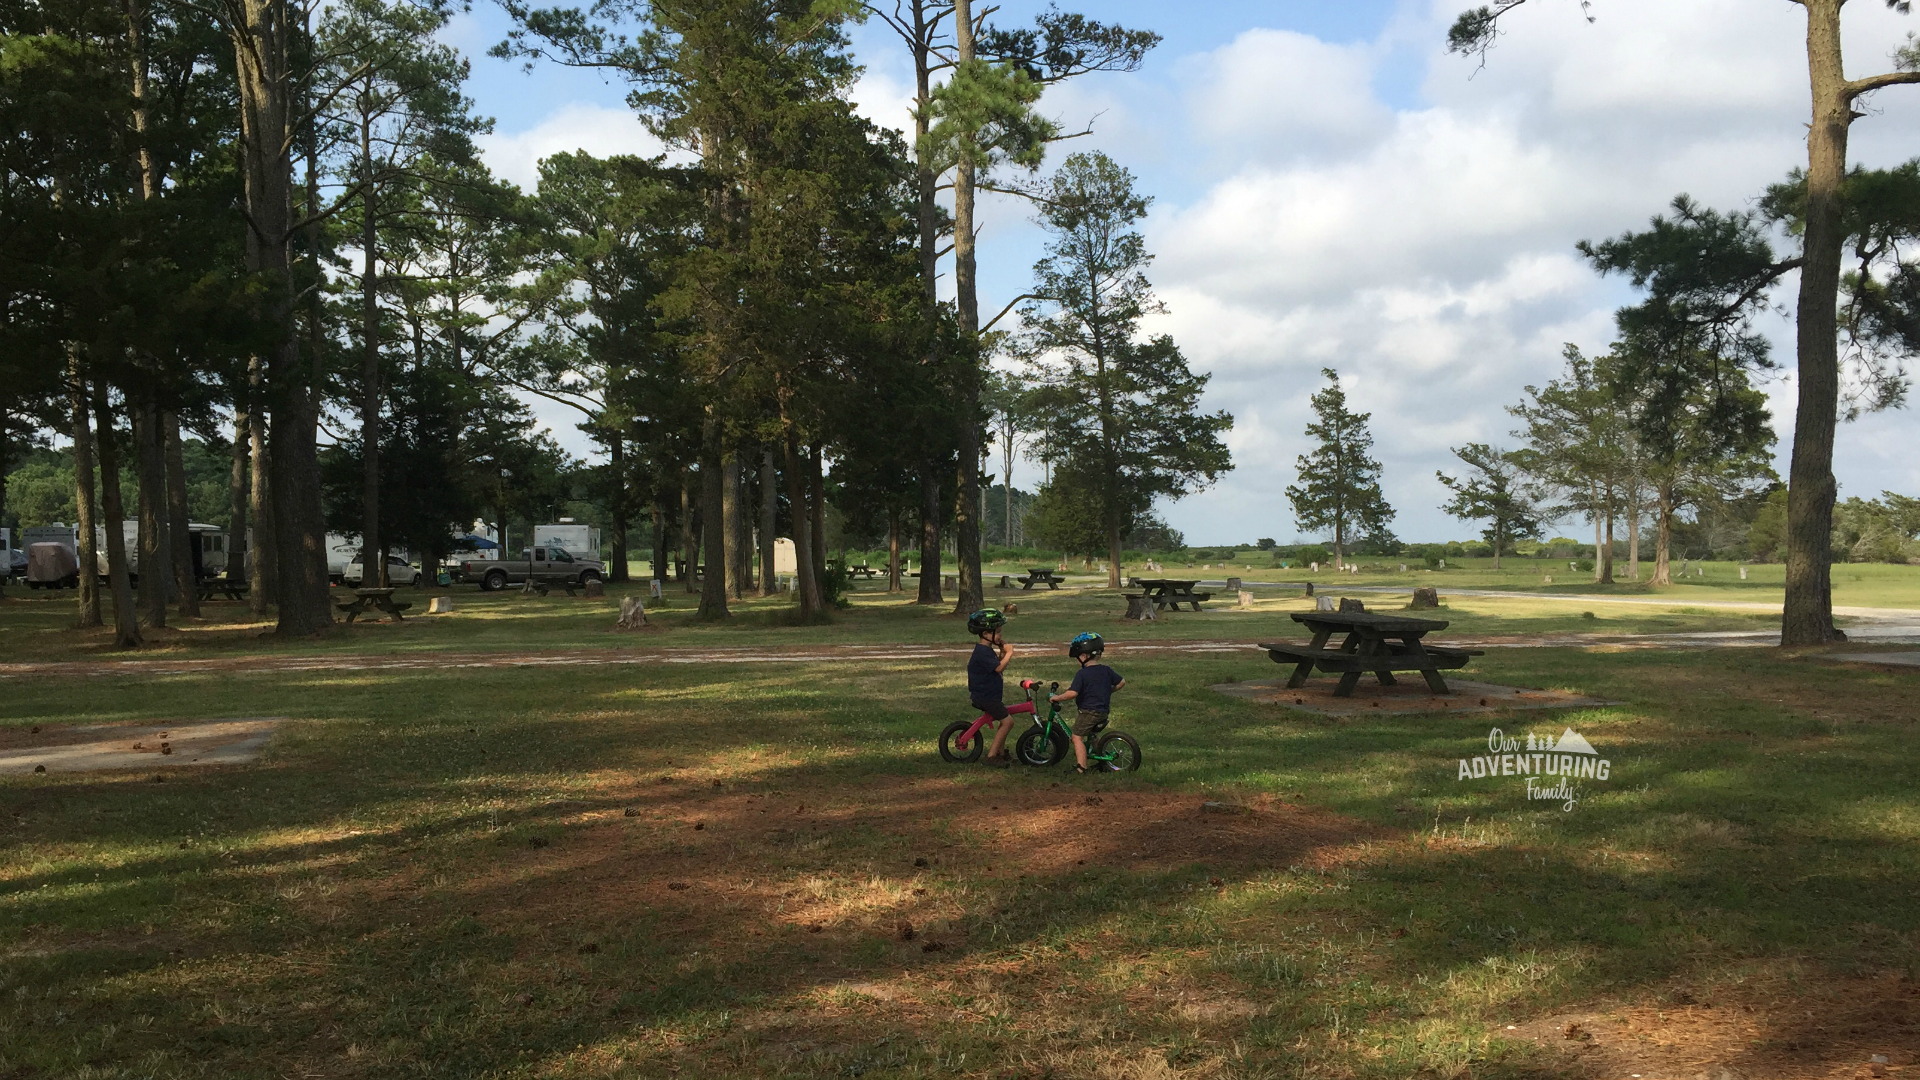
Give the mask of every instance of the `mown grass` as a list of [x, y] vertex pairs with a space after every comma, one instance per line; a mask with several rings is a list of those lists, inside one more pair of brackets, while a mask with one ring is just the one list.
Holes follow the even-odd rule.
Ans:
[[[695, 620], [696, 599], [675, 584], [651, 613], [654, 631], [627, 635], [611, 628], [622, 597], [642, 590], [637, 586], [613, 586], [603, 599], [452, 590], [455, 615], [424, 617], [428, 591], [401, 590], [415, 605], [405, 622], [360, 622], [320, 639], [284, 641], [269, 636], [270, 624], [252, 622], [244, 605], [226, 601], [203, 605], [203, 616], [148, 635], [149, 645], [136, 656], [196, 656], [481, 650], [621, 649], [666, 646], [773, 646], [838, 643], [965, 642], [964, 629], [947, 605], [921, 606], [868, 582], [849, 596], [851, 610], [835, 613], [823, 624], [799, 625], [788, 598], [751, 599], [733, 603], [734, 618], [719, 624]], [[1415, 586], [1437, 583], [1446, 607], [1435, 616], [1452, 621], [1449, 634], [1484, 635], [1585, 633], [1613, 635], [1739, 630], [1761, 631], [1777, 627], [1778, 616], [1763, 609], [1701, 607], [1715, 600], [1678, 587], [1658, 594], [1631, 593], [1654, 602], [1607, 604], [1607, 594], [1575, 599], [1484, 597], [1452, 594], [1456, 579], [1410, 574], [1404, 583], [1384, 574], [1332, 577], [1318, 587], [1323, 594], [1359, 596], [1371, 609], [1404, 607]], [[988, 590], [987, 603], [1019, 606], [1012, 639], [1033, 644], [1065, 641], [1081, 630], [1095, 629], [1115, 640], [1190, 639], [1276, 640], [1299, 635], [1290, 615], [1313, 604], [1296, 590], [1257, 589], [1253, 611], [1240, 611], [1219, 590], [1205, 612], [1169, 612], [1153, 623], [1127, 623], [1120, 618], [1127, 604], [1119, 592], [1079, 584], [1059, 591]], [[0, 662], [54, 660], [113, 653], [108, 632], [72, 633], [73, 605], [70, 594], [19, 593], [0, 606]]]
[[[1114, 659], [1130, 680], [1114, 718], [1147, 747], [1141, 774], [1077, 781], [1059, 772], [948, 767], [931, 750], [939, 725], [966, 711], [956, 664], [922, 662], [247, 673], [11, 680], [4, 725], [290, 716], [259, 765], [169, 775], [5, 777], [0, 790], [0, 1076], [820, 1076], [1542, 1076], [1564, 1066], [1503, 1026], [1580, 1002], [1707, 998], [1763, 971], [1819, 982], [1895, 968], [1920, 977], [1920, 796], [1911, 785], [1916, 677], [1757, 650], [1605, 652], [1543, 649], [1495, 652], [1470, 671], [1480, 680], [1572, 689], [1623, 703], [1574, 714], [1310, 719], [1212, 693], [1209, 684], [1276, 674], [1259, 654]], [[1575, 726], [1615, 763], [1570, 812], [1520, 798], [1518, 780], [1459, 782], [1455, 763], [1485, 748], [1490, 723], [1518, 733]], [[1166, 806], [1204, 798], [1254, 801], [1278, 824], [1314, 806], [1339, 837], [1244, 852], [1138, 860], [1134, 840], [1165, 829]], [[862, 635], [952, 623], [886, 612], [850, 616], [830, 632]], [[1051, 836], [1008, 831], [1064, 800], [1081, 824]], [[1035, 598], [1033, 625], [1074, 625], [1085, 597]], [[656, 643], [749, 636], [671, 625]], [[1015, 673], [1062, 677], [1060, 659], [1032, 654]], [[821, 631], [770, 625], [752, 632], [787, 642]], [[1046, 850], [1070, 848], [1086, 861], [1046, 864]]]

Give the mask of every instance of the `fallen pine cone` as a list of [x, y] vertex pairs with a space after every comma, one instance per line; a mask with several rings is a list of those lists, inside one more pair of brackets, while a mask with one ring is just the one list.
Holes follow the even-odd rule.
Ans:
[[929, 941], [922, 945], [922, 951], [925, 953], [931, 953], [941, 951], [946, 947], [944, 943], [936, 941]]
[[690, 889], [689, 883], [683, 882], [668, 882], [668, 888], [673, 891], [680, 891]]
[[597, 954], [599, 951], [599, 946], [594, 943], [588, 943], [580, 946], [577, 950], [578, 953], [583, 955], [592, 954]]
[[696, 831], [700, 830], [704, 830], [705, 826], [704, 822], [696, 822], [693, 827]]
[[811, 924], [807, 927], [808, 933], [820, 933], [824, 931], [824, 926], [816, 923], [817, 924]]
[[899, 924], [897, 932], [899, 940], [904, 942], [913, 940], [918, 934], [912, 924], [907, 922], [903, 922]]
[[43, 765], [36, 765], [34, 771], [37, 774], [41, 774], [46, 772], [46, 767]]
[[537, 849], [548, 847], [549, 842], [546, 838], [536, 836], [529, 839], [529, 847]]
[[623, 816], [628, 817], [635, 817], [639, 816], [639, 812], [636, 808], [630, 807], [623, 810]]
[[164, 755], [169, 755], [173, 753], [173, 751], [170, 745], [166, 743], [161, 743], [160, 752]]

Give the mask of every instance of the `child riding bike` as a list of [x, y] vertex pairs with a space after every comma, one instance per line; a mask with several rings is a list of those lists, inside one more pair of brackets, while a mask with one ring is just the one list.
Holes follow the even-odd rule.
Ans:
[[1125, 686], [1125, 680], [1115, 670], [1099, 662], [1104, 654], [1104, 640], [1097, 633], [1083, 632], [1072, 639], [1068, 654], [1079, 662], [1080, 667], [1067, 690], [1053, 695], [1048, 699], [1055, 703], [1074, 700], [1079, 713], [1072, 730], [1072, 743], [1076, 758], [1076, 773], [1088, 772], [1088, 740], [1107, 726], [1113, 693]]

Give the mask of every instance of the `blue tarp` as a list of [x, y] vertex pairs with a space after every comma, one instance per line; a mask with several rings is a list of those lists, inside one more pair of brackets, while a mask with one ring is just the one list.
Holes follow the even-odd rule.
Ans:
[[495, 550], [500, 546], [495, 542], [474, 534], [468, 534], [457, 539], [460, 543], [475, 550]]

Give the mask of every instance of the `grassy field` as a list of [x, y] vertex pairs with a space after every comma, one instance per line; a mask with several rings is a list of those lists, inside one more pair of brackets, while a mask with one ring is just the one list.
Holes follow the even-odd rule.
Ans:
[[[264, 636], [271, 626], [252, 622], [243, 603], [203, 604], [204, 618], [150, 633], [141, 657], [461, 650], [526, 651], [647, 648], [661, 646], [910, 642], [967, 644], [962, 622], [946, 607], [924, 607], [869, 583], [849, 596], [851, 611], [827, 625], [799, 626], [786, 598], [756, 599], [734, 604], [735, 618], [718, 624], [695, 621], [696, 598], [670, 584], [663, 606], [650, 609], [654, 631], [628, 635], [612, 629], [621, 599], [639, 586], [614, 586], [603, 599], [479, 592], [472, 587], [441, 591], [454, 598], [454, 615], [421, 617], [428, 591], [401, 590], [416, 606], [404, 622], [361, 621], [319, 640], [282, 641]], [[1289, 613], [1312, 609], [1313, 601], [1297, 590], [1258, 590], [1252, 610], [1240, 611], [1221, 593], [1207, 610], [1163, 613], [1154, 623], [1124, 622], [1125, 599], [1116, 591], [1072, 586], [1058, 591], [988, 590], [988, 603], [1018, 607], [1010, 634], [1015, 643], [1063, 642], [1082, 630], [1096, 630], [1114, 640], [1181, 639], [1283, 640], [1300, 635]], [[1440, 617], [1452, 622], [1450, 633], [1476, 636], [1569, 633], [1615, 635], [1777, 628], [1778, 617], [1763, 610], [1699, 607], [1701, 601], [1683, 592], [1660, 604], [1603, 604], [1591, 599], [1449, 597], [1443, 590]], [[84, 655], [113, 655], [109, 632], [72, 633], [73, 605], [71, 593], [28, 593], [0, 607], [0, 662], [59, 660]], [[1392, 610], [1408, 603], [1414, 583], [1403, 593], [1352, 592], [1371, 608]], [[1342, 583], [1384, 588], [1395, 583], [1377, 578], [1328, 583], [1321, 591], [1339, 596]]]
[[[1714, 1061], [1754, 1076], [1851, 1075], [1881, 1053], [1883, 1075], [1907, 1076], [1920, 1035], [1920, 799], [1912, 781], [1920, 675], [1771, 650], [1495, 650], [1468, 672], [1477, 680], [1575, 690], [1621, 704], [1570, 713], [1322, 719], [1229, 698], [1208, 686], [1278, 673], [1260, 654], [1113, 654], [1127, 680], [1114, 720], [1144, 743], [1146, 767], [1124, 777], [944, 765], [932, 751], [939, 726], [967, 711], [957, 661], [635, 664], [615, 667], [248, 671], [246, 660], [278, 647], [240, 626], [180, 631], [159, 655], [232, 657], [236, 663], [195, 674], [9, 678], [0, 739], [23, 745], [34, 726], [288, 716], [262, 762], [213, 770], [0, 777], [0, 1076], [975, 1077], [1403, 1077], [1692, 1076]], [[298, 649], [326, 653], [956, 641], [956, 620], [866, 592], [830, 626], [794, 627], [764, 601], [724, 628], [691, 625], [682, 594], [646, 634], [609, 633], [611, 602], [460, 595], [458, 615], [360, 627]], [[1110, 593], [1020, 594], [1015, 674], [1065, 677], [1059, 642], [1086, 626], [1129, 640], [1295, 638], [1290, 600], [1121, 627]], [[1607, 782], [1586, 781], [1574, 810], [1527, 798], [1519, 779], [1458, 780], [1458, 762], [1487, 752], [1489, 726], [1517, 737], [1574, 726], [1613, 762]], [[1449, 635], [1753, 626], [1756, 613], [1654, 608], [1584, 616], [1565, 602], [1455, 599]], [[98, 639], [62, 630], [66, 606], [13, 600], [0, 609], [0, 647], [45, 659], [91, 656]], [[1244, 804], [1246, 814], [1201, 813], [1202, 799]]]

